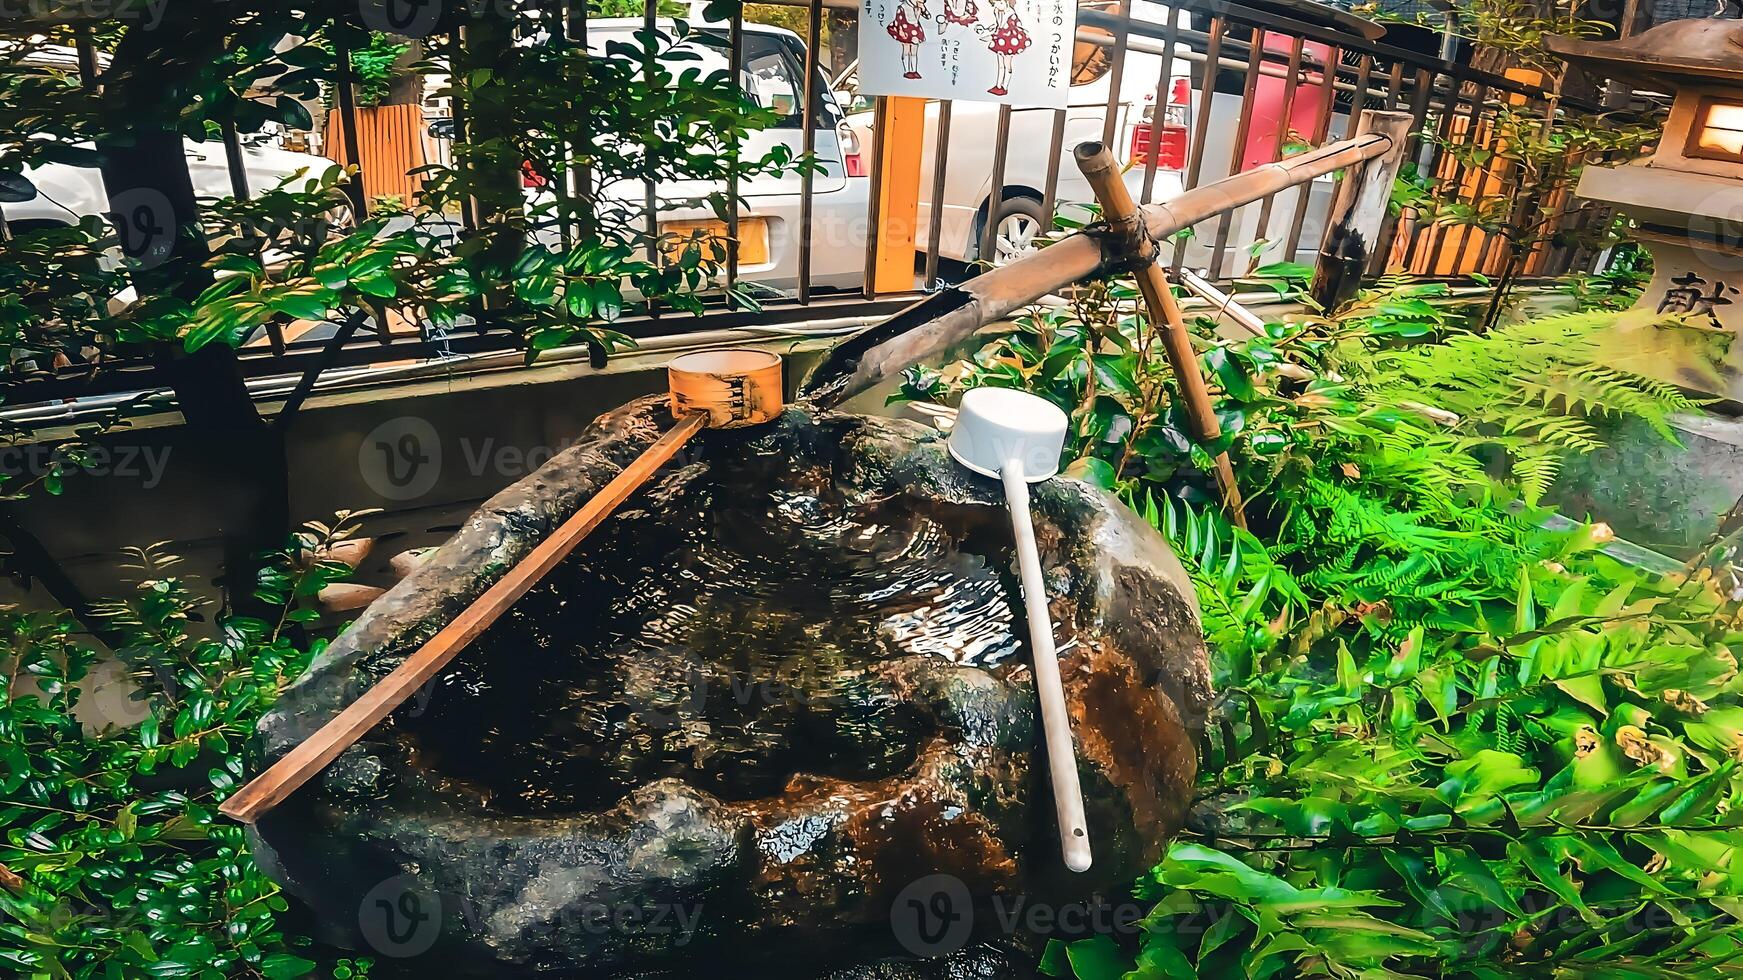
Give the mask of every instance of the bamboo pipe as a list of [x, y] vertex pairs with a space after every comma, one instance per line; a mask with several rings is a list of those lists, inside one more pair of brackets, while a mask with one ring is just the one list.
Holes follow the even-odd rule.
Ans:
[[[964, 342], [985, 324], [998, 321], [1041, 298], [1101, 272], [1105, 259], [1101, 243], [1091, 236], [1075, 234], [1014, 263], [988, 271], [960, 287], [930, 296], [890, 321], [874, 326], [842, 343], [807, 379], [803, 391], [823, 408], [834, 407], [896, 375], [906, 367], [938, 357]], [[1167, 203], [1144, 206], [1140, 211], [1148, 236], [1159, 241], [1221, 213], [1391, 152], [1395, 142], [1384, 134], [1368, 134], [1275, 162], [1187, 191]]]
[[[1145, 232], [1143, 216], [1124, 183], [1118, 162], [1101, 142], [1084, 142], [1074, 149], [1075, 160], [1102, 208], [1104, 218], [1123, 242], [1132, 260], [1135, 282], [1146, 304], [1152, 323], [1162, 338], [1165, 351], [1185, 401], [1186, 414], [1201, 441], [1214, 444], [1223, 434], [1191, 337], [1167, 277], [1157, 262], [1159, 252], [1155, 239]], [[1244, 504], [1227, 451], [1216, 456], [1216, 476], [1228, 510], [1236, 526], [1246, 529]]]

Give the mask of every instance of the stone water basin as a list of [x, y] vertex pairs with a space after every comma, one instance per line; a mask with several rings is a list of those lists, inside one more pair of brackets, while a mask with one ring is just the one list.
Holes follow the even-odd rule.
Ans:
[[[458, 975], [664, 976], [704, 969], [772, 975], [911, 976], [1018, 973], [1031, 953], [977, 908], [1000, 898], [1059, 905], [1122, 886], [1152, 865], [1184, 819], [1195, 771], [1193, 740], [1211, 695], [1203, 643], [1186, 576], [1160, 537], [1108, 494], [1069, 480], [1037, 486], [1035, 508], [1096, 861], [1082, 876], [1061, 865], [1006, 515], [998, 486], [950, 463], [940, 436], [916, 424], [794, 409], [754, 431], [705, 433], [420, 694], [253, 829], [255, 849], [266, 870], [308, 905], [329, 939]], [[263, 721], [259, 733], [269, 759], [306, 737], [443, 625], [671, 425], [663, 404], [644, 400], [601, 419], [581, 443], [484, 506], [452, 540], [341, 635]], [[940, 882], [965, 906], [964, 929], [944, 940], [913, 935], [898, 906]], [[928, 962], [922, 957], [990, 938], [999, 942]]]

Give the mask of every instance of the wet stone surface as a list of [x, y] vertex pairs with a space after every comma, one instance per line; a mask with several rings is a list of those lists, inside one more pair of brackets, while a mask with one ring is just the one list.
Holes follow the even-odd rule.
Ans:
[[[330, 939], [450, 973], [630, 977], [741, 969], [765, 976], [916, 977], [1021, 975], [1034, 961], [1035, 937], [1008, 934], [987, 902], [1066, 903], [1123, 886], [1155, 861], [1185, 815], [1195, 762], [1190, 742], [1210, 696], [1201, 637], [1183, 574], [1159, 537], [1104, 493], [1060, 479], [1036, 487], [1034, 498], [1097, 863], [1083, 876], [1061, 865], [1006, 518], [996, 483], [966, 474], [947, 459], [940, 438], [917, 425], [791, 410], [779, 422], [745, 433], [707, 432], [418, 696], [256, 828], [261, 863], [310, 908]], [[669, 421], [660, 405], [639, 402], [599, 421], [591, 438], [485, 505], [460, 533], [343, 634], [261, 725], [267, 755], [281, 755], [414, 650], [649, 444]], [[895, 916], [918, 882], [947, 881], [968, 923], [944, 941], [918, 936]]]

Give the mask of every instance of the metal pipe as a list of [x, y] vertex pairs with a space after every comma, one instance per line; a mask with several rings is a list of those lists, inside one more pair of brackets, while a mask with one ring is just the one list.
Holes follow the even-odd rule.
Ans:
[[938, 107], [932, 189], [928, 217], [928, 243], [925, 260], [924, 280], [926, 288], [934, 288], [938, 280], [943, 213], [953, 101], [941, 100]]
[[[739, 137], [735, 133], [729, 137], [728, 152], [729, 163], [726, 183], [728, 198], [726, 223], [728, 237], [727, 250], [726, 286], [729, 297], [737, 283], [739, 272], [739, 169], [741, 148]], [[734, 4], [729, 26], [729, 73], [734, 85], [739, 87], [742, 96], [743, 33], [742, 4]]]
[[1210, 305], [1219, 317], [1225, 315], [1237, 325], [1255, 337], [1264, 337], [1266, 324], [1263, 318], [1252, 312], [1247, 306], [1190, 270], [1180, 270], [1175, 277], [1184, 287]]
[[[1276, 136], [1277, 140], [1276, 153], [1281, 158], [1290, 133], [1296, 103], [1299, 92], [1306, 43], [1301, 37], [1292, 38], [1288, 61], [1288, 69]], [[1262, 202], [1256, 230], [1254, 236], [1254, 253], [1250, 259], [1247, 274], [1251, 275], [1261, 264], [1261, 255], [1258, 250], [1266, 243], [1270, 224], [1275, 209], [1276, 197], [1272, 195]]]
[[[1118, 134], [1120, 99], [1124, 66], [1131, 31], [1127, 29], [1116, 29], [1114, 46], [1108, 77], [1110, 81], [1109, 94], [1105, 108], [1103, 135], [1102, 140], [1105, 144], [1113, 145]], [[1120, 0], [1118, 15], [1121, 26], [1129, 25], [1133, 0]]]
[[[1234, 139], [1229, 169], [1230, 173], [1242, 172], [1252, 128], [1253, 113], [1264, 56], [1266, 33], [1263, 28], [1255, 28], [1249, 54], [1241, 113]], [[1233, 229], [1234, 214], [1230, 212], [1221, 215], [1217, 227], [1210, 272], [1213, 278], [1220, 278], [1225, 264], [1229, 236]]]
[[[1220, 54], [1226, 31], [1226, 22], [1220, 16], [1213, 20], [1199, 87], [1201, 95], [1194, 125], [1194, 134], [1188, 160], [1188, 170], [1184, 184], [1185, 190], [1199, 186], [1203, 175], [1204, 161], [1217, 82], [1222, 64]], [[1177, 272], [1183, 268], [1187, 242], [1184, 236], [1175, 241], [1172, 269]]]
[[812, 0], [808, 15], [804, 64], [803, 106], [801, 114], [802, 136], [802, 161], [799, 225], [798, 278], [798, 301], [802, 304], [810, 303], [810, 276], [812, 265], [812, 240], [814, 172], [816, 109], [819, 99], [817, 80], [819, 72], [818, 53], [822, 16], [821, 0]]
[[1007, 104], [1000, 106], [997, 122], [993, 167], [990, 179], [991, 190], [983, 225], [978, 258], [990, 266], [997, 264], [998, 217], [1004, 201], [1003, 187], [1006, 170], [1013, 108]]
[[1173, 85], [1173, 67], [1178, 38], [1178, 8], [1167, 7], [1168, 22], [1166, 27], [1154, 100], [1140, 201], [1147, 204], [1152, 200], [1159, 161], [1161, 141], [1167, 108], [1171, 103], [1171, 92]]
[[[1313, 146], [1323, 145], [1330, 137], [1331, 123], [1336, 104], [1336, 92], [1332, 83], [1341, 65], [1342, 51], [1333, 47], [1321, 77], [1325, 85], [1318, 111], [1314, 134], [1309, 138]], [[1296, 199], [1284, 253], [1286, 260], [1294, 261], [1299, 257], [1301, 236], [1303, 232], [1307, 215], [1311, 207], [1311, 185], [1301, 185]], [[1351, 110], [1356, 116], [1360, 117], [1360, 110]]]
[[1048, 164], [1043, 193], [1041, 235], [1045, 236], [1054, 231], [1057, 207], [1057, 194], [1067, 118], [1066, 109], [1054, 110], [1047, 160]]

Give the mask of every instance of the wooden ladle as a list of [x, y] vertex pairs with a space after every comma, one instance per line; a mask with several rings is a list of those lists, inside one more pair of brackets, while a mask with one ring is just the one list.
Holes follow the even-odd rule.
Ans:
[[670, 396], [676, 424], [453, 620], [349, 706], [219, 806], [221, 814], [252, 825], [307, 782], [433, 678], [465, 648], [564, 559], [623, 502], [703, 428], [739, 428], [771, 421], [783, 408], [782, 358], [753, 348], [692, 353], [675, 359], [667, 366]]

